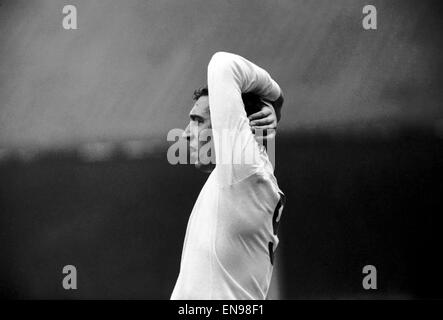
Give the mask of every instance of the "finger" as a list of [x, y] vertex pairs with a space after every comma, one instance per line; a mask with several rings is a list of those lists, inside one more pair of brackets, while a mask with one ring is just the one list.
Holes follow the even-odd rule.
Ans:
[[268, 116], [268, 115], [272, 114], [272, 111], [267, 108], [265, 108], [258, 112], [253, 114], [248, 117], [251, 120], [260, 119]]
[[258, 126], [269, 125], [275, 122], [275, 118], [272, 116], [268, 116], [268, 117], [251, 121], [250, 124], [252, 126]]

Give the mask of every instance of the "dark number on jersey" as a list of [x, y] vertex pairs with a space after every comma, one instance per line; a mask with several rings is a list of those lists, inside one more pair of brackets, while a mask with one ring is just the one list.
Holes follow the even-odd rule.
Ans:
[[[284, 202], [284, 195], [281, 195], [281, 197], [275, 209], [272, 222], [273, 224], [273, 233], [276, 237], [277, 236], [280, 219], [278, 219], [281, 208]], [[274, 261], [274, 253], [275, 255], [274, 248], [274, 244], [271, 240], [268, 244], [269, 255], [271, 264], [273, 265]]]

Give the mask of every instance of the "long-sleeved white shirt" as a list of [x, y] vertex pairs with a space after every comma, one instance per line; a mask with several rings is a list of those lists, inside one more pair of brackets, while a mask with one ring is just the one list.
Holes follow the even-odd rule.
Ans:
[[190, 216], [185, 238], [179, 275], [171, 299], [266, 299], [272, 275], [273, 255], [278, 244], [277, 229], [284, 203], [284, 195], [279, 188], [271, 164], [264, 148], [259, 146], [250, 129], [241, 94], [247, 92], [253, 92], [273, 102], [279, 97], [281, 92], [279, 87], [266, 71], [241, 56], [224, 52], [217, 52], [212, 58], [208, 66], [208, 83], [210, 112], [216, 156], [216, 166], [201, 191]]

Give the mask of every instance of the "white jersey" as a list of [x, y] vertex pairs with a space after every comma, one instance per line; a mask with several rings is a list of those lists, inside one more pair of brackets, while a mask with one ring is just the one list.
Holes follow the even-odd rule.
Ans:
[[[267, 72], [249, 61], [237, 55], [226, 53], [218, 53], [213, 56], [208, 67], [209, 100], [217, 164], [201, 191], [192, 211], [187, 228], [179, 275], [171, 298], [180, 300], [189, 299], [266, 299], [272, 274], [274, 252], [278, 244], [277, 229], [284, 203], [284, 196], [279, 187], [273, 173], [273, 168], [264, 149], [259, 146], [252, 134], [241, 97], [242, 92], [254, 92], [271, 101], [276, 100], [280, 94], [280, 88], [271, 78]], [[238, 152], [252, 152], [258, 156], [253, 161], [246, 164], [228, 164], [226, 158], [221, 161], [222, 152], [234, 158]], [[221, 129], [235, 130], [236, 134], [223, 143], [223, 151], [218, 138]], [[241, 142], [243, 147], [238, 147]]]

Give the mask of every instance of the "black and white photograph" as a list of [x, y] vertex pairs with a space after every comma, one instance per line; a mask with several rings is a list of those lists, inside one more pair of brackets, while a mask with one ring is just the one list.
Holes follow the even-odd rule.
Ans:
[[[0, 0], [0, 300], [174, 300], [172, 311], [183, 318], [246, 315], [266, 315], [267, 302], [293, 300], [442, 300], [443, 157], [443, 4], [432, 0]], [[217, 308], [204, 301], [224, 301]]]

